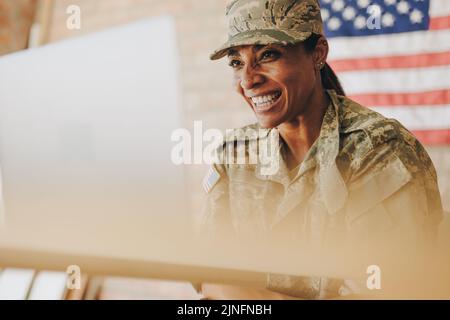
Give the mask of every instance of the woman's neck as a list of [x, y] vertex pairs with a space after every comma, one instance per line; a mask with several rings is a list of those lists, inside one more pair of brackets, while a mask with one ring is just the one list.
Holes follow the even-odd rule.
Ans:
[[288, 151], [286, 155], [287, 164], [289, 168], [293, 168], [302, 162], [306, 154], [319, 136], [324, 115], [329, 104], [329, 98], [325, 91], [321, 89], [318, 93], [313, 95], [307, 105], [304, 112], [293, 119], [278, 126], [280, 134], [286, 144]]

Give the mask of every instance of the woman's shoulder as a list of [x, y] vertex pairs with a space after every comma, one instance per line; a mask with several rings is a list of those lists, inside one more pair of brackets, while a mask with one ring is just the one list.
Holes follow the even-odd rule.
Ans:
[[[389, 198], [399, 190], [405, 190], [400, 199], [422, 199], [424, 204], [420, 209], [427, 207], [428, 216], [433, 219], [434, 223], [438, 223], [442, 216], [442, 208], [437, 180], [436, 170], [426, 150], [419, 140], [398, 121], [394, 119], [389, 119], [347, 98], [342, 98], [342, 119], [349, 121], [343, 125], [340, 135], [341, 145], [340, 153], [336, 161], [343, 177], [349, 189], [359, 196], [370, 195], [369, 200], [374, 204]], [[404, 187], [408, 184], [408, 188]]]
[[354, 177], [364, 173], [377, 171], [383, 168], [388, 164], [395, 162], [402, 163], [409, 172], [414, 173], [420, 172], [425, 173], [432, 177], [435, 176], [435, 170], [430, 158], [425, 149], [417, 138], [397, 120], [388, 118], [352, 100], [345, 97], [340, 97], [340, 133], [341, 147], [340, 154], [341, 164], [349, 170], [348, 175]]
[[391, 141], [396, 140], [409, 145], [414, 146], [419, 143], [412, 133], [405, 128], [397, 119], [388, 118], [377, 112], [346, 97], [339, 96], [340, 105], [339, 112], [340, 133], [343, 142], [352, 144], [357, 143], [360, 148], [365, 144], [367, 149], [374, 149]]

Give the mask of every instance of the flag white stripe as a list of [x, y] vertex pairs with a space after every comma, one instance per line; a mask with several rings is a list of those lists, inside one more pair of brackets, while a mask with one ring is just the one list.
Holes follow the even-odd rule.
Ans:
[[335, 38], [329, 39], [330, 50], [328, 60], [348, 59], [368, 57], [388, 56], [395, 55], [412, 55], [416, 53], [426, 53], [450, 51], [450, 30], [437, 30], [435, 31], [422, 31], [406, 33], [379, 35], [360, 37], [355, 37]]
[[398, 107], [394, 108], [390, 107], [372, 107], [371, 109], [380, 113], [389, 118], [393, 118], [398, 120], [409, 130], [421, 130], [444, 129], [450, 128], [450, 105], [443, 105], [439, 106], [428, 107], [430, 106]]
[[430, 16], [436, 17], [445, 16], [449, 16], [450, 14], [450, 1], [448, 0], [431, 0], [430, 3]]
[[450, 88], [450, 66], [443, 66], [441, 67], [417, 68], [406, 69], [384, 70], [354, 71], [338, 73], [339, 78], [348, 95], [371, 93], [394, 93], [430, 91]]

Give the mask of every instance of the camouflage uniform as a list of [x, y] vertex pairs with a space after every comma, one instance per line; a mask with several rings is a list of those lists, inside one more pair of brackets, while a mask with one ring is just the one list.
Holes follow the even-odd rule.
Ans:
[[[287, 241], [296, 239], [315, 246], [321, 246], [355, 240], [361, 242], [393, 237], [410, 244], [434, 241], [443, 212], [434, 166], [424, 148], [398, 121], [386, 118], [379, 114], [329, 90], [327, 92], [331, 102], [325, 113], [320, 134], [299, 166], [293, 170], [289, 170], [284, 160], [286, 147], [282, 143], [278, 149], [279, 169], [275, 174], [261, 175], [261, 164], [232, 164], [225, 162], [213, 164], [206, 179], [207, 198], [205, 204], [203, 227], [212, 235], [222, 234], [228, 230], [235, 234], [248, 234], [263, 235], [281, 230]], [[315, 0], [237, 0], [231, 2], [226, 10], [230, 23], [229, 41], [211, 55], [211, 59], [217, 59], [224, 56], [230, 47], [246, 44], [295, 43], [303, 41], [313, 33], [322, 34], [322, 25], [319, 6]], [[336, 295], [342, 281], [316, 277], [296, 277], [281, 275], [269, 275], [267, 285], [269, 289], [290, 295], [305, 298], [323, 298]], [[247, 155], [252, 153], [250, 139], [266, 140], [269, 133], [251, 138], [238, 136], [227, 140], [225, 145], [243, 145]], [[257, 124], [245, 128], [259, 129]]]
[[[372, 240], [397, 238], [413, 247], [418, 243], [434, 241], [443, 213], [435, 170], [429, 157], [421, 144], [397, 120], [389, 119], [330, 90], [328, 92], [331, 102], [325, 114], [319, 136], [298, 168], [290, 172], [284, 161], [284, 147], [279, 148], [280, 169], [273, 175], [260, 175], [260, 164], [214, 164], [213, 169], [218, 175], [207, 195], [204, 211], [203, 227], [212, 236], [229, 231], [234, 234], [261, 235], [281, 230], [288, 241], [299, 240], [314, 246], [339, 246], [338, 242], [357, 240], [359, 243]], [[295, 277], [270, 275], [268, 288], [290, 295], [309, 298], [325, 297], [335, 294], [340, 284], [325, 278]], [[251, 145], [238, 137], [225, 143]], [[256, 137], [263, 140], [267, 135]], [[257, 124], [248, 127], [258, 128]]]

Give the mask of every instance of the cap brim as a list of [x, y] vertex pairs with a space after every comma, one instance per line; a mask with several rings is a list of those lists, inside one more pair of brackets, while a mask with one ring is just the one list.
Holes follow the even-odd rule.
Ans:
[[240, 33], [233, 37], [220, 47], [211, 54], [210, 57], [211, 60], [215, 60], [219, 59], [223, 57], [227, 54], [228, 50], [234, 47], [246, 45], [257, 45], [280, 44], [286, 45], [291, 44], [296, 44], [305, 40], [311, 36], [312, 32], [308, 31], [295, 34], [295, 37], [290, 35], [286, 32], [275, 30], [256, 30], [248, 31]]

